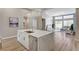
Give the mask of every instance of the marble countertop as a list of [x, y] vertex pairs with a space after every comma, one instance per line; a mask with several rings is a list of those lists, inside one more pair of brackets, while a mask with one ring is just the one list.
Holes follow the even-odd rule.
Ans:
[[[37, 38], [41, 37], [45, 35], [47, 35], [53, 32], [50, 32], [42, 30], [33, 30], [33, 33], [29, 33], [28, 34]], [[22, 30], [17, 30], [20, 31], [28, 33], [26, 31], [32, 31], [32, 29], [20, 29]]]

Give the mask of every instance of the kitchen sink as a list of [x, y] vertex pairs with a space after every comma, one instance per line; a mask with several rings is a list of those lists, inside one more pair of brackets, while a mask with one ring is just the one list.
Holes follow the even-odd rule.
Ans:
[[28, 33], [35, 33], [32, 31], [25, 31]]

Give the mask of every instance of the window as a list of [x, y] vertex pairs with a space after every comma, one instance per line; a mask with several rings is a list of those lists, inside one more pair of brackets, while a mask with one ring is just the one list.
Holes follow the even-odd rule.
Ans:
[[62, 21], [55, 21], [55, 27], [56, 31], [60, 31], [62, 28]]
[[64, 19], [70, 18], [73, 18], [73, 15], [67, 15], [62, 17], [64, 17]]
[[65, 15], [62, 15], [60, 16], [61, 15], [57, 16], [54, 17], [55, 27], [55, 31], [59, 31], [65, 27], [70, 27], [72, 23], [73, 25], [74, 21], [73, 23], [74, 18], [74, 14], [69, 14]]
[[64, 20], [64, 26], [71, 26], [72, 23], [73, 25], [73, 20]]
[[62, 16], [56, 16], [55, 19], [62, 19]]

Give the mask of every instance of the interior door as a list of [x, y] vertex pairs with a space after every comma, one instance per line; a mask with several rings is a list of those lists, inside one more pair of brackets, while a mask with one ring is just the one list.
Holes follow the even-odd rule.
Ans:
[[45, 30], [45, 19], [42, 19], [42, 30]]

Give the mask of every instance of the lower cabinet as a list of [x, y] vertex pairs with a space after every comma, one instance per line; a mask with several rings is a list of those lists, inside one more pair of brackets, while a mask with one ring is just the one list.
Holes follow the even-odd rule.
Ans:
[[40, 37], [39, 38], [32, 36], [29, 37], [29, 46], [31, 51], [53, 51], [54, 50], [54, 46], [53, 33], [51, 33], [51, 34]]
[[19, 42], [20, 43], [26, 48], [29, 49], [29, 35], [27, 33], [23, 32], [18, 32], [17, 37], [17, 39]]
[[53, 51], [54, 50], [54, 46], [53, 33], [46, 35], [45, 35], [41, 37], [35, 37], [31, 35], [27, 34], [29, 33], [23, 32], [18, 32], [17, 37], [17, 39], [23, 46], [31, 51]]
[[29, 35], [28, 33], [24, 32], [18, 32], [17, 37], [17, 39], [19, 42], [20, 43], [27, 49], [31, 50], [32, 51], [36, 51], [37, 49], [36, 45], [37, 47], [37, 39], [34, 37]]
[[37, 42], [37, 38], [32, 36], [29, 36], [29, 47], [31, 51], [37, 51], [37, 47], [38, 43]]

